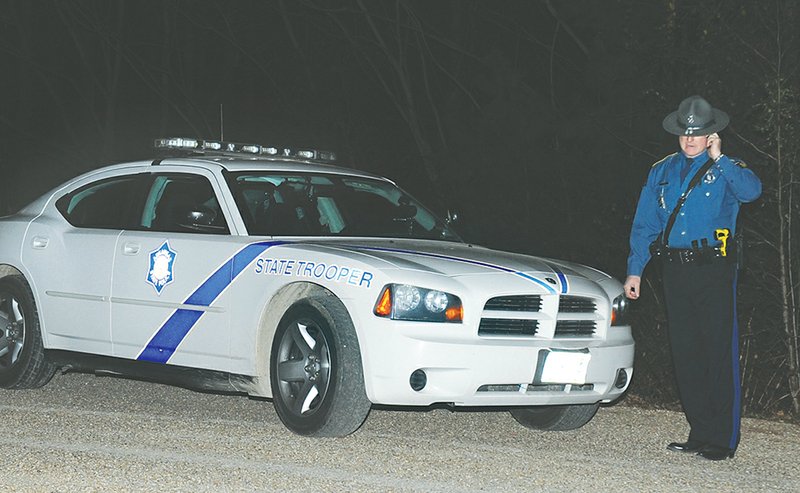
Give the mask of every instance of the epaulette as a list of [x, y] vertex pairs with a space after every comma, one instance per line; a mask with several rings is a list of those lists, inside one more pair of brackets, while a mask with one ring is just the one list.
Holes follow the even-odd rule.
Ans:
[[655, 168], [656, 167], [667, 160], [677, 155], [677, 152], [668, 155], [663, 158], [652, 165], [651, 168]]
[[747, 166], [745, 162], [738, 158], [730, 158], [733, 163], [738, 166], [742, 168], [747, 168]]

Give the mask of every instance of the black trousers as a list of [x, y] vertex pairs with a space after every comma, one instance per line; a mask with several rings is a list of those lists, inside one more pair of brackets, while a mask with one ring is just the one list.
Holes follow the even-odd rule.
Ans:
[[663, 276], [669, 332], [676, 377], [683, 409], [691, 428], [689, 439], [733, 449], [738, 446], [741, 408], [741, 388], [739, 368], [739, 338], [736, 311], [736, 288], [737, 266], [726, 258], [716, 257], [705, 263], [663, 262]]

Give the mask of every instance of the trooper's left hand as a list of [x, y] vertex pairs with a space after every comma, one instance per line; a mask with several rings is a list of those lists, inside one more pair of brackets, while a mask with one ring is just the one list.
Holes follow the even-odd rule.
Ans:
[[641, 277], [637, 276], [629, 275], [626, 279], [624, 286], [624, 292], [627, 298], [634, 300], [639, 298], [641, 281]]
[[707, 140], [708, 156], [712, 159], [716, 161], [722, 153], [721, 148], [721, 138], [717, 133], [713, 133], [708, 136]]

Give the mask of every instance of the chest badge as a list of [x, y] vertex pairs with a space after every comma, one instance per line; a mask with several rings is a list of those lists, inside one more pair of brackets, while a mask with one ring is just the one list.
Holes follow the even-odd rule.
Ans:
[[707, 184], [712, 184], [717, 178], [716, 176], [711, 169], [709, 169], [704, 176], [703, 181]]
[[173, 268], [177, 253], [171, 249], [167, 240], [159, 248], [150, 253], [149, 260], [149, 267], [146, 281], [151, 284], [159, 295], [165, 286], [169, 284], [173, 281]]

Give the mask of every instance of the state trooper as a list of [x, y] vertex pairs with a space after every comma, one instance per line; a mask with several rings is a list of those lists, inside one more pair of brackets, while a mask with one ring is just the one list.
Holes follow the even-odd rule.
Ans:
[[743, 162], [722, 154], [720, 132], [729, 124], [729, 116], [711, 105], [700, 96], [692, 96], [682, 101], [676, 111], [669, 114], [661, 123], [666, 131], [678, 136], [680, 151], [667, 156], [653, 165], [641, 193], [631, 230], [625, 294], [630, 300], [639, 298], [642, 272], [652, 256], [661, 261], [671, 350], [680, 397], [690, 429], [687, 441], [669, 443], [667, 449], [677, 452], [693, 453], [710, 460], [724, 460], [733, 457], [739, 442], [741, 384], [739, 370], [738, 332], [736, 311], [737, 247], [736, 222], [740, 204], [753, 201], [761, 195], [761, 181]]

